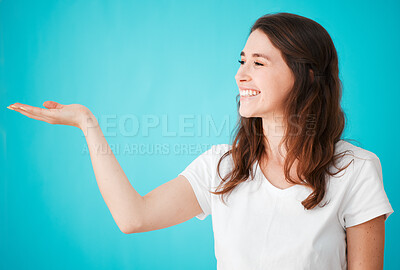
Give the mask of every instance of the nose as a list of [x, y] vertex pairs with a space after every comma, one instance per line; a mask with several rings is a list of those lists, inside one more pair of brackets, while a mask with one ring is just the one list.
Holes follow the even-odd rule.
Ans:
[[247, 81], [251, 79], [250, 75], [245, 65], [242, 65], [238, 70], [235, 76], [235, 80], [238, 82]]

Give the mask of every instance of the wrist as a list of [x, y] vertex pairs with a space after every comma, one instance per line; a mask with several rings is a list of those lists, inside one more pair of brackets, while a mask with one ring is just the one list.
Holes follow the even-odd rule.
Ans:
[[99, 126], [99, 124], [96, 118], [90, 110], [87, 109], [82, 112], [80, 124], [79, 122], [78, 127], [79, 128], [84, 132], [85, 136], [86, 135], [89, 129]]

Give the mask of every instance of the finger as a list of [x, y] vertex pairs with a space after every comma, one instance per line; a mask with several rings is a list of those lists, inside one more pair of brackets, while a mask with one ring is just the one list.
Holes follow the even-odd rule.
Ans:
[[51, 123], [51, 120], [45, 117], [39, 115], [35, 115], [26, 111], [22, 110], [19, 108], [15, 108], [14, 110], [30, 118], [42, 121], [49, 123]]
[[19, 103], [15, 103], [15, 104], [9, 106], [14, 109], [19, 109], [27, 112], [37, 116], [44, 117], [52, 117], [54, 114], [55, 113], [49, 110], [31, 106], [24, 104]]
[[47, 101], [43, 103], [43, 106], [49, 109], [61, 109], [64, 105], [61, 104], [53, 101]]

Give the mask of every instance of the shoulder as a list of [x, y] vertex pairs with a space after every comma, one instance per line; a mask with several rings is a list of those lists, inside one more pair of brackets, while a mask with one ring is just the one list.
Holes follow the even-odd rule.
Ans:
[[[211, 164], [218, 164], [219, 161], [224, 155], [226, 153], [230, 150], [231, 150], [232, 146], [228, 144], [216, 144], [214, 145], [213, 145], [206, 151], [201, 155], [204, 158], [209, 160]], [[223, 160], [231, 160], [231, 155], [227, 155]]]
[[219, 165], [219, 170], [222, 172], [227, 171], [231, 169], [233, 165], [233, 162], [232, 155], [228, 154], [224, 155], [232, 149], [232, 145], [228, 144], [216, 144], [214, 145], [213, 145], [198, 158], [205, 160], [208, 165], [208, 166], [212, 168], [213, 172], [217, 172], [218, 163]]
[[[382, 188], [383, 183], [382, 174], [382, 167], [379, 159], [377, 155], [371, 151], [370, 151], [346, 141], [341, 140], [337, 144], [335, 151], [335, 154], [346, 153], [344, 156], [340, 158], [336, 164], [337, 168], [343, 170], [333, 177], [331, 178], [330, 185], [331, 192], [338, 193], [336, 192], [342, 193], [346, 197], [351, 197], [358, 196], [363, 193], [368, 195], [368, 190], [370, 191]], [[331, 171], [337, 172], [335, 168]]]
[[207, 150], [203, 151], [200, 155], [196, 157], [193, 163], [207, 165], [207, 166], [211, 166], [213, 167], [223, 155], [231, 149], [231, 145], [225, 144], [213, 144], [215, 145], [208, 146]]
[[341, 165], [345, 165], [352, 161], [354, 169], [360, 169], [365, 163], [369, 163], [380, 164], [379, 157], [375, 153], [371, 151], [355, 145], [354, 144], [344, 140], [341, 140], [336, 143], [335, 148], [335, 154], [339, 154], [343, 153], [343, 156], [340, 161]]
[[213, 155], [217, 155], [221, 156], [223, 155], [227, 152], [232, 149], [232, 145], [228, 144], [217, 144], [215, 145], [211, 145], [213, 146], [209, 149], [210, 151]]
[[382, 169], [380, 161], [377, 155], [371, 151], [355, 145], [347, 141], [341, 140], [335, 144], [335, 154], [340, 156], [335, 163], [330, 169], [330, 173], [337, 173], [329, 179], [331, 192], [344, 192], [348, 195], [351, 195], [351, 191], [355, 192], [354, 186], [369, 184], [373, 182], [382, 182]]
[[376, 154], [371, 151], [370, 151], [359, 146], [354, 145], [354, 144], [344, 140], [341, 140], [336, 143], [336, 152], [340, 152], [344, 150], [350, 150], [354, 156], [355, 157], [361, 159], [365, 159], [378, 158]]
[[373, 152], [347, 142], [340, 142], [340, 147], [338, 147], [338, 152], [345, 150], [351, 150], [352, 154], [346, 157], [346, 162], [352, 161], [353, 164], [346, 169], [347, 173], [341, 174], [339, 178], [331, 182], [330, 189], [331, 195], [337, 197], [337, 201], [340, 205], [339, 209], [341, 225], [345, 228], [350, 227], [367, 221], [384, 214], [388, 217], [393, 212], [384, 188], [381, 163], [377, 155]]

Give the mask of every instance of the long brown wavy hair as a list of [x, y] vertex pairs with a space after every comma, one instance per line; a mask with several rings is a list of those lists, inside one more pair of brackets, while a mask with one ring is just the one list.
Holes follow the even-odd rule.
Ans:
[[[321, 202], [325, 195], [328, 175], [333, 176], [347, 168], [353, 160], [340, 170], [336, 165], [337, 159], [343, 157], [348, 150], [335, 155], [335, 145], [341, 138], [346, 122], [345, 115], [340, 104], [342, 93], [342, 84], [339, 78], [338, 57], [333, 41], [327, 31], [318, 23], [310, 19], [290, 13], [276, 13], [262, 16], [255, 22], [250, 31], [249, 35], [258, 28], [268, 36], [274, 46], [280, 50], [284, 60], [294, 74], [295, 82], [284, 103], [284, 123], [286, 127], [284, 135], [279, 147], [283, 144], [287, 150], [284, 166], [285, 177], [289, 183], [304, 185], [309, 187], [314, 191], [301, 203], [307, 210], [312, 209]], [[248, 179], [250, 175], [254, 178], [253, 165], [256, 161], [268, 160], [267, 151], [268, 143], [263, 131], [262, 119], [258, 117], [244, 118], [239, 115], [234, 134], [234, 138], [231, 149], [222, 156], [218, 163], [217, 172], [222, 181], [213, 194], [220, 194], [224, 203], [224, 193], [230, 194], [235, 187]], [[223, 159], [231, 154], [234, 163], [233, 170], [224, 177], [220, 175], [220, 165]], [[289, 171], [296, 160], [298, 160], [297, 175], [299, 182], [291, 178]], [[339, 171], [335, 173], [328, 171], [332, 164]], [[236, 98], [238, 111], [240, 106], [239, 94]]]

